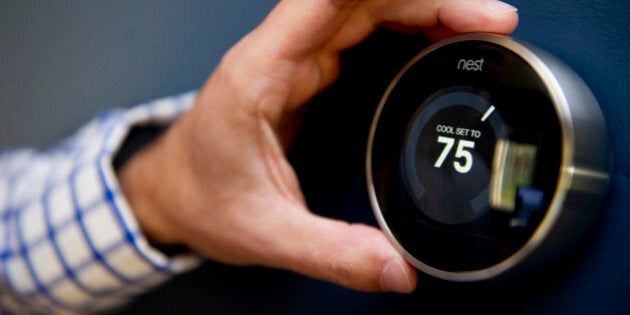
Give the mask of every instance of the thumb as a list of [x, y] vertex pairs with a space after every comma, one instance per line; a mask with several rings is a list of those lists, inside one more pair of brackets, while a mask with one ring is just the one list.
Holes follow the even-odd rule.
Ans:
[[410, 293], [416, 288], [416, 270], [405, 261], [389, 242], [381, 231], [373, 227], [362, 224], [351, 224], [341, 221], [320, 217], [309, 212], [298, 212], [299, 216], [292, 218], [294, 230], [286, 233], [291, 237], [285, 237], [286, 259], [278, 259], [276, 267], [290, 270], [322, 280], [338, 284], [348, 288], [362, 291], [377, 292], [389, 291], [403, 293]]

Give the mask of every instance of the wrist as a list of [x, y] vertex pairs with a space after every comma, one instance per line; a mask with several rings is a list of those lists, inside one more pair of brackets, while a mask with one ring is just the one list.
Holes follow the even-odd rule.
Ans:
[[148, 125], [133, 128], [113, 161], [114, 167], [116, 171], [121, 190], [126, 198], [140, 228], [149, 242], [157, 247], [177, 245], [177, 239], [171, 236], [171, 227], [167, 224], [168, 220], [165, 216], [169, 204], [166, 199], [168, 192], [164, 191], [167, 177], [162, 175], [165, 168], [163, 159], [160, 155], [161, 148], [164, 144], [164, 131], [167, 127], [155, 125]]

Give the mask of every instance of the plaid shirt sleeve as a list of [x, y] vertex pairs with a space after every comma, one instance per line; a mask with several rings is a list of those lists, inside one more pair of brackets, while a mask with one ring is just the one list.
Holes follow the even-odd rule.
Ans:
[[85, 126], [75, 135], [58, 146], [43, 152], [26, 149], [11, 150], [0, 154], [0, 313], [84, 313], [114, 308], [155, 287], [178, 273], [191, 269], [200, 263], [201, 259], [192, 254], [170, 257], [151, 247], [141, 232], [129, 206], [119, 187], [112, 161], [131, 128], [143, 124], [168, 124], [192, 105], [195, 94], [191, 92], [179, 96], [162, 99], [125, 110], [114, 110], [103, 113]]

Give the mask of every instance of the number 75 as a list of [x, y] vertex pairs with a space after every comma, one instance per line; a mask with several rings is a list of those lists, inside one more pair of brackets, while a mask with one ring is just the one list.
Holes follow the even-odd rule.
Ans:
[[[473, 155], [466, 149], [473, 149], [475, 146], [475, 142], [466, 140], [459, 139], [457, 147], [455, 154], [455, 158], [463, 158], [464, 160], [462, 164], [460, 161], [454, 161], [453, 165], [456, 171], [463, 174], [467, 173], [471, 170], [473, 163]], [[435, 168], [441, 168], [445, 160], [454, 146], [456, 139], [449, 137], [442, 136], [438, 136], [437, 142], [445, 144], [444, 148], [436, 161], [434, 165]]]

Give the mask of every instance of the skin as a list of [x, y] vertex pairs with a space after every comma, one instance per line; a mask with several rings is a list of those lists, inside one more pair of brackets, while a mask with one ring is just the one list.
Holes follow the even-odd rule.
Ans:
[[380, 230], [369, 226], [344, 222], [314, 215], [307, 208], [296, 176], [285, 154], [297, 132], [304, 103], [337, 79], [340, 52], [359, 43], [380, 26], [407, 32], [423, 32], [432, 39], [440, 39], [457, 33], [474, 32], [511, 33], [519, 21], [516, 9], [499, 2], [487, 0], [287, 0], [280, 2], [260, 25], [229, 50], [200, 91], [194, 107], [174, 124], [166, 133], [136, 154], [118, 172], [120, 184], [143, 231], [154, 244], [183, 244], [213, 260], [236, 265], [258, 265], [289, 270], [361, 291], [383, 291], [412, 292], [416, 286], [416, 272], [391, 245]]

